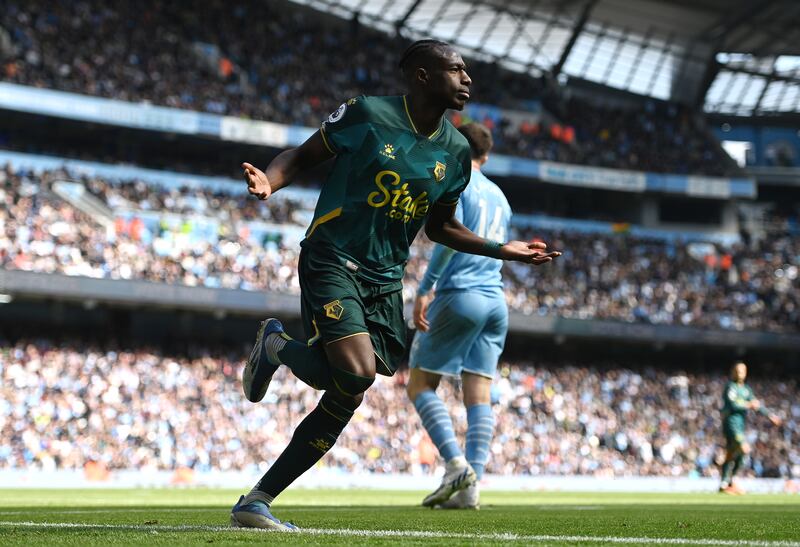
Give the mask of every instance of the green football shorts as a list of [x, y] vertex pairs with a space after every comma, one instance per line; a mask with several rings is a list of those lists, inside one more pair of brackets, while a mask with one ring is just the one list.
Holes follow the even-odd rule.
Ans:
[[327, 344], [352, 336], [368, 333], [377, 357], [376, 369], [379, 374], [390, 376], [394, 374], [406, 350], [406, 328], [403, 315], [402, 282], [382, 285], [366, 282], [345, 266], [344, 261], [303, 247], [300, 256], [298, 272], [301, 290], [301, 306], [302, 320], [309, 345], [320, 341]]
[[745, 441], [745, 433], [744, 428], [739, 425], [728, 420], [725, 420], [723, 424], [723, 431], [726, 442], [726, 450], [730, 452], [739, 450], [741, 446]]

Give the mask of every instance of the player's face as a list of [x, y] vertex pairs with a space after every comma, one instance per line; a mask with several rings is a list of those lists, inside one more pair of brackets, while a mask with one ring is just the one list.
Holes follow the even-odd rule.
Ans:
[[734, 381], [738, 382], [742, 382], [746, 379], [747, 373], [747, 366], [743, 363], [738, 363], [733, 369], [733, 377]]
[[428, 91], [435, 96], [441, 98], [446, 108], [462, 110], [470, 97], [470, 87], [472, 82], [466, 70], [466, 66], [460, 55], [455, 50], [447, 49], [437, 60], [436, 64], [430, 68], [429, 73]]

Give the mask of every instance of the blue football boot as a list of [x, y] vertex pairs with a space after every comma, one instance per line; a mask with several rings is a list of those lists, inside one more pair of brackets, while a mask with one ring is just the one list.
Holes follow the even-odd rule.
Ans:
[[298, 531], [297, 527], [291, 523], [287, 522], [282, 522], [270, 513], [270, 509], [266, 504], [260, 501], [254, 501], [250, 503], [243, 504], [246, 496], [240, 496], [240, 498], [231, 511], [230, 522], [232, 527], [249, 528], [255, 528], [278, 531]]
[[272, 377], [281, 364], [277, 355], [278, 347], [282, 348], [287, 343], [285, 339], [278, 341], [284, 343], [270, 344], [273, 336], [281, 336], [284, 332], [282, 323], [278, 319], [271, 318], [261, 322], [257, 335], [255, 344], [247, 361], [244, 369], [242, 378], [244, 394], [248, 400], [255, 403], [261, 401], [265, 395]]

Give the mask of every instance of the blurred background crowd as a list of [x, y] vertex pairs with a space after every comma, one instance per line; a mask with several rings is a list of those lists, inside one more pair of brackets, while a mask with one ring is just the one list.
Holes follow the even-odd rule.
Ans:
[[[466, 58], [474, 86], [466, 111], [448, 114], [456, 125], [475, 120], [491, 129], [500, 161], [530, 166], [526, 159], [701, 177], [647, 177], [613, 171], [572, 169], [548, 180], [539, 169], [510, 170], [500, 182], [515, 207], [514, 239], [543, 240], [565, 255], [545, 268], [504, 266], [505, 293], [511, 311], [534, 317], [589, 319], [717, 330], [699, 343], [613, 338], [600, 356], [596, 333], [564, 343], [563, 330], [513, 331], [492, 390], [497, 426], [487, 472], [507, 475], [666, 476], [715, 477], [721, 442], [720, 405], [727, 372], [718, 367], [733, 355], [775, 365], [773, 377], [754, 366], [754, 393], [785, 421], [777, 428], [753, 415], [747, 437], [755, 450], [747, 462], [747, 476], [800, 478], [800, 414], [795, 355], [769, 345], [800, 333], [800, 229], [796, 173], [781, 172], [767, 182], [737, 166], [709, 129], [712, 125], [753, 146], [740, 160], [789, 166], [796, 123], [772, 129], [781, 139], [769, 143], [759, 127], [737, 137], [741, 118], [722, 123], [680, 94], [678, 71], [692, 72], [694, 59], [672, 57], [670, 42], [657, 48], [649, 30], [617, 27], [589, 20], [578, 38], [595, 33], [589, 57], [607, 51], [613, 34], [631, 79], [650, 54], [673, 59], [651, 73], [675, 76], [668, 101], [598, 82], [554, 66], [519, 74], [494, 63]], [[281, 368], [263, 404], [247, 404], [240, 388], [241, 363], [249, 348], [215, 345], [247, 320], [222, 306], [212, 311], [121, 306], [107, 301], [75, 303], [67, 295], [14, 294], [10, 288], [0, 307], [0, 469], [260, 470], [272, 462], [319, 396]], [[175, 127], [146, 130], [86, 121], [70, 112], [34, 113], [4, 103], [0, 118], [0, 148], [26, 152], [25, 165], [53, 164], [38, 154], [106, 161], [101, 173], [167, 168], [146, 180], [97, 175], [70, 168], [35, 169], [0, 162], [0, 273], [18, 271], [298, 295], [298, 244], [313, 215], [316, 191], [293, 187], [262, 203], [246, 195], [241, 184], [182, 184], [181, 172], [232, 175], [241, 159], [265, 162], [289, 141], [172, 133]], [[205, 1], [198, 10], [179, 2], [0, 0], [0, 82], [225, 116], [238, 128], [248, 119], [314, 128], [344, 101], [356, 95], [393, 95], [403, 91], [397, 62], [408, 40], [368, 28], [356, 15], [346, 20], [280, 0]], [[433, 473], [441, 463], [405, 396], [406, 369], [391, 378], [379, 378], [343, 436], [320, 465], [338, 471]], [[406, 303], [413, 301], [433, 246], [422, 234], [412, 248], [403, 290]], [[711, 55], [702, 78], [718, 80], [731, 71]], [[445, 382], [440, 391], [449, 406], [458, 409], [459, 384]], [[763, 79], [760, 104], [784, 78], [775, 70]], [[111, 337], [99, 343], [84, 341], [104, 318]], [[198, 344], [196, 324], [226, 325]], [[761, 331], [753, 345], [738, 345], [739, 332]], [[455, 411], [457, 432], [464, 438], [464, 409]], [[637, 344], [646, 344], [661, 361], [650, 362]], [[539, 345], [550, 352], [539, 360], [528, 358]], [[562, 25], [554, 11], [547, 29]], [[708, 179], [701, 175], [723, 175], [737, 180]], [[141, 107], [142, 117], [159, 111]]]
[[[315, 127], [344, 100], [359, 95], [397, 95], [404, 89], [396, 63], [408, 42], [368, 29], [355, 20], [348, 24], [281, 3], [246, 0], [233, 6], [221, 0], [206, 1], [202, 10], [186, 10], [182, 5], [154, 1], [111, 4], [97, 0], [62, 2], [4, 0], [0, 16], [0, 76], [7, 82], [130, 101]], [[700, 119], [686, 109], [649, 100], [638, 110], [611, 105], [604, 106], [562, 93], [554, 82], [504, 70], [493, 64], [467, 60], [474, 84], [472, 101], [502, 109], [479, 119], [493, 130], [497, 152], [562, 162], [671, 173], [721, 174], [735, 168]], [[264, 39], [255, 40], [240, 30], [256, 22]], [[332, 51], [336, 55], [319, 55], [323, 51]]]
[[[50, 171], [40, 175], [7, 166], [0, 174], [0, 266], [9, 269], [115, 279], [138, 279], [186, 285], [300, 293], [296, 267], [299, 249], [295, 241], [285, 241], [278, 228], [271, 231], [258, 228], [261, 222], [306, 227], [312, 211], [300, 201], [285, 197], [260, 203], [242, 193], [225, 193], [186, 188], [164, 189], [136, 181], [113, 182], [79, 176], [78, 181], [112, 210], [124, 210], [110, 227], [103, 227], [53, 192], [53, 182], [71, 178], [63, 171]], [[606, 235], [551, 231], [521, 228], [513, 235], [524, 240], [542, 239], [555, 249], [564, 249], [565, 257], [544, 269], [510, 264], [505, 267], [506, 294], [510, 309], [528, 314], [742, 330], [797, 331], [800, 326], [800, 281], [798, 277], [800, 241], [779, 228], [762, 240], [729, 246], [638, 238], [628, 234]], [[411, 300], [424, 273], [432, 246], [422, 235], [412, 250], [405, 283], [406, 301]]]
[[[61, 343], [41, 339], [1, 343], [0, 364], [0, 468], [80, 469], [92, 461], [110, 469], [169, 470], [180, 468], [252, 471], [275, 460], [299, 420], [316, 405], [319, 393], [305, 386], [282, 367], [274, 378], [265, 402], [253, 406], [241, 396], [240, 374], [246, 348], [226, 353], [200, 348], [190, 354], [168, 355], [151, 348], [124, 349], [110, 341], [103, 347], [79, 342]], [[619, 476], [717, 476], [716, 460], [721, 443], [720, 411], [725, 372], [690, 374], [645, 366], [635, 370], [616, 364], [502, 362], [492, 392], [497, 425], [487, 472], [505, 474]], [[432, 473], [441, 462], [409, 404], [404, 389], [407, 373], [404, 369], [392, 378], [380, 377], [333, 450], [320, 465], [343, 471]], [[778, 429], [759, 416], [751, 415], [748, 439], [755, 449], [745, 474], [766, 477], [800, 477], [800, 404], [793, 396], [798, 387], [795, 379], [755, 379], [750, 383], [763, 403], [785, 420]], [[439, 393], [454, 410], [456, 430], [463, 441], [466, 423], [457, 383], [444, 383]]]

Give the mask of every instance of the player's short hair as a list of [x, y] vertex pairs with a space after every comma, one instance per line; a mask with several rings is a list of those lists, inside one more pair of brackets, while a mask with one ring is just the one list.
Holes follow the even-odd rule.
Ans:
[[423, 39], [412, 43], [403, 53], [398, 64], [399, 68], [407, 75], [416, 68], [427, 65], [433, 58], [440, 55], [447, 49], [453, 47], [446, 42], [433, 39]]
[[467, 140], [470, 146], [472, 159], [477, 159], [482, 157], [490, 152], [493, 147], [493, 139], [490, 130], [482, 124], [472, 122], [460, 126], [458, 130]]

